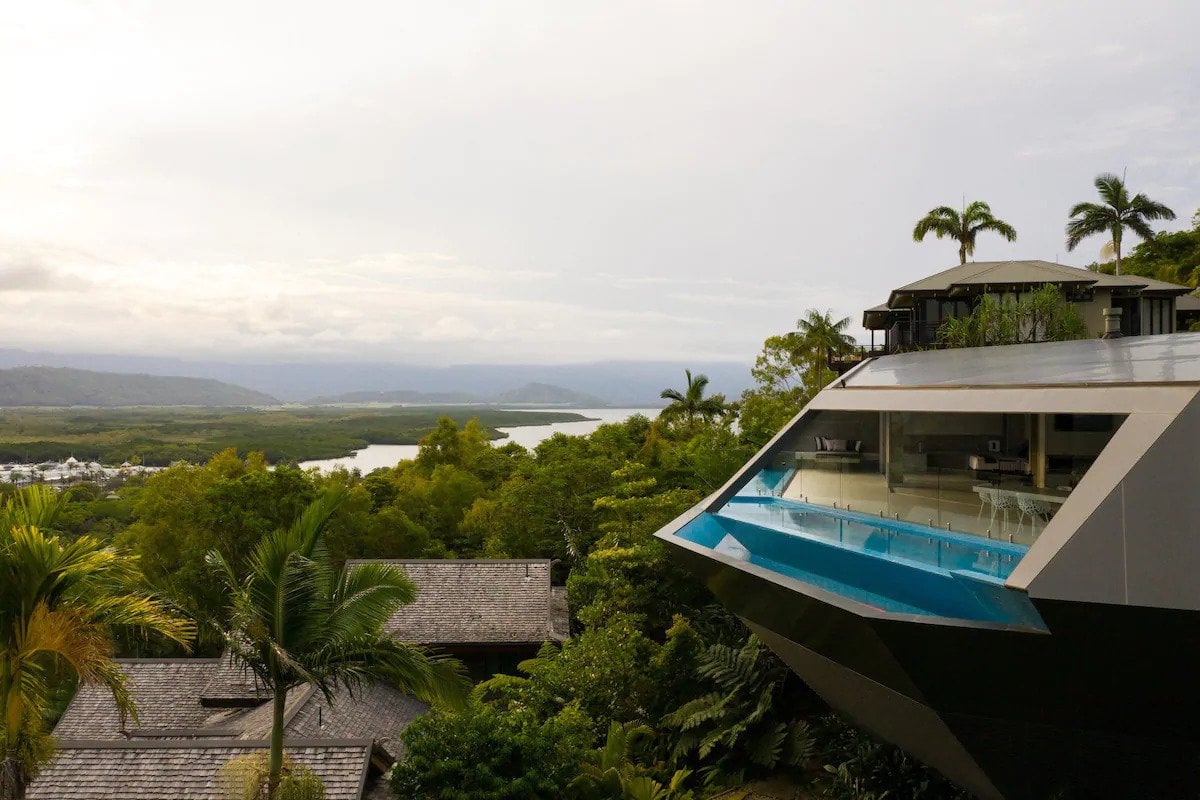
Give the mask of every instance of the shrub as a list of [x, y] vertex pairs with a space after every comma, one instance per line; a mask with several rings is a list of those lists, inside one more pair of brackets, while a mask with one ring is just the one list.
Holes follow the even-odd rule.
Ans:
[[555, 800], [576, 773], [591, 743], [591, 721], [572, 707], [543, 723], [530, 714], [511, 710], [504, 713], [477, 703], [460, 714], [436, 712], [413, 722], [403, 734], [408, 756], [393, 768], [391, 784], [400, 799], [405, 800]]
[[[219, 778], [226, 800], [265, 800], [268, 796], [268, 755], [264, 750], [230, 759], [220, 770]], [[325, 788], [321, 778], [304, 765], [297, 764], [285, 755], [280, 783], [275, 794], [275, 800], [325, 800]]]

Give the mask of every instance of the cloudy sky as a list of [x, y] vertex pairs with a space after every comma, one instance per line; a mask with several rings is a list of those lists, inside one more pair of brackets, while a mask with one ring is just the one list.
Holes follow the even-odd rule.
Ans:
[[1175, 208], [1181, 228], [1200, 203], [1200, 3], [975, 3], [807, 2], [326, 2], [39, 2], [0, 11], [0, 347], [226, 358], [567, 362], [607, 359], [751, 359], [766, 336], [789, 329], [806, 307], [829, 308], [856, 321], [892, 287], [956, 263], [953, 243], [910, 241], [913, 222], [933, 205], [983, 198], [1021, 233], [1017, 244], [981, 239], [976, 258], [1046, 258], [1082, 266], [1097, 257], [1101, 240], [1066, 254], [1061, 230], [1071, 203], [1091, 198], [1096, 173], [1126, 169], [1131, 186]]

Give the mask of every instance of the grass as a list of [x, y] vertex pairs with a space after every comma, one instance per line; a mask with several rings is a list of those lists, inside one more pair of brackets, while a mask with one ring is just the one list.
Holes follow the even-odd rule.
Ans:
[[75, 410], [67, 409], [7, 409], [0, 413], [0, 462], [34, 463], [72, 456], [114, 465], [137, 457], [146, 465], [163, 466], [178, 460], [202, 462], [223, 449], [233, 447], [240, 452], [263, 451], [271, 464], [343, 457], [370, 444], [415, 444], [435, 427], [439, 416], [451, 416], [460, 426], [475, 416], [494, 439], [501, 437], [496, 428], [585, 420], [582, 415], [568, 412], [517, 411], [485, 407], [419, 407], [357, 408], [316, 407], [273, 409], [133, 408]]

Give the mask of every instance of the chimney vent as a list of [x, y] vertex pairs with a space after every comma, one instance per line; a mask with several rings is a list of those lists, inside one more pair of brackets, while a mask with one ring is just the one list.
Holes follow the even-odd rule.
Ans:
[[1122, 338], [1121, 323], [1122, 309], [1118, 308], [1106, 308], [1102, 310], [1105, 330], [1101, 338], [1108, 339]]

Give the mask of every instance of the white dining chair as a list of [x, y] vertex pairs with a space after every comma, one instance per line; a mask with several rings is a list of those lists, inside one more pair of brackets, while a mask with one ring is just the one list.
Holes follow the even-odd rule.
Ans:
[[1040, 521], [1044, 524], [1048, 521], [1050, 514], [1050, 509], [1048, 505], [1032, 497], [1017, 496], [1017, 506], [1020, 513], [1016, 532], [1019, 536], [1026, 515], [1030, 518], [1031, 536], [1036, 533], [1035, 521]]
[[1008, 512], [1017, 508], [1017, 498], [1014, 494], [999, 489], [995, 489], [992, 499], [992, 508], [991, 517], [989, 523], [989, 530], [993, 527], [998, 512], [1002, 512], [1002, 522], [1003, 526], [1001, 533], [1006, 532], [1008, 521]]

